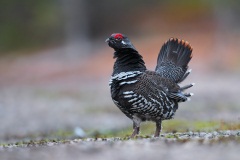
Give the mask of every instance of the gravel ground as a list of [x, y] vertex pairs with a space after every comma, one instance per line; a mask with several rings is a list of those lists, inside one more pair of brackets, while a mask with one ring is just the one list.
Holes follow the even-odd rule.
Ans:
[[239, 159], [240, 135], [240, 131], [229, 131], [209, 132], [198, 132], [176, 133], [162, 134], [160, 138], [143, 138], [139, 137], [135, 139], [130, 139], [124, 140], [120, 138], [92, 138], [69, 140], [59, 142], [55, 141], [43, 142], [39, 143], [35, 142], [30, 142], [25, 144], [9, 145], [0, 147], [0, 159], [14, 159], [18, 160], [26, 159], [24, 160], [33, 159], [56, 159], [60, 160], [71, 159], [99, 159], [97, 160], [115, 159], [119, 160], [126, 159], [126, 160], [135, 159], [143, 160], [150, 159], [169, 159], [173, 160], [178, 159], [182, 159], [189, 160], [187, 159], [223, 160], [230, 159], [232, 160]]

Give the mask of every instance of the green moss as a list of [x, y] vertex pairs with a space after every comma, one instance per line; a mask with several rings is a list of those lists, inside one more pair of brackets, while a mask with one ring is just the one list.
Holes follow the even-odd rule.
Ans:
[[[239, 130], [240, 128], [240, 123], [234, 122], [213, 121], [194, 121], [174, 120], [171, 120], [167, 121], [163, 121], [162, 127], [163, 125], [162, 133], [171, 133], [182, 132], [193, 131], [195, 132], [200, 131], [204, 131], [208, 132], [222, 130]], [[102, 137], [106, 138], [113, 137], [119, 137], [123, 138], [128, 137], [132, 134], [132, 128], [130, 125], [129, 127], [118, 129], [120, 130], [111, 130], [98, 132], [98, 134], [92, 137]], [[146, 135], [153, 135], [155, 131], [155, 124], [151, 122], [146, 122], [141, 124], [140, 130], [140, 134], [141, 136]]]
[[163, 124], [163, 132], [174, 132], [179, 131], [177, 132], [193, 131], [209, 131], [207, 132], [218, 130], [236, 130], [240, 129], [240, 123], [236, 122], [232, 122], [214, 121], [191, 121], [175, 120], [171, 120], [169, 121], [164, 121]]
[[164, 137], [166, 138], [178, 138], [178, 136], [173, 134], [169, 134]]

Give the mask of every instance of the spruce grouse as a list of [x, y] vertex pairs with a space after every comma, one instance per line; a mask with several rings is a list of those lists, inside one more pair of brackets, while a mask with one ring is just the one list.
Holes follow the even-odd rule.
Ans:
[[106, 41], [110, 47], [115, 50], [114, 55], [116, 59], [113, 69], [113, 72], [109, 83], [111, 90], [112, 99], [116, 106], [128, 117], [133, 120], [133, 132], [131, 136], [132, 138], [139, 134], [140, 127], [140, 123], [144, 121], [152, 121], [156, 123], [155, 137], [159, 137], [161, 130], [161, 124], [163, 120], [172, 119], [178, 107], [178, 103], [187, 101], [193, 94], [191, 93], [184, 93], [185, 90], [193, 86], [195, 84], [191, 84], [181, 87], [178, 84], [184, 80], [192, 70], [188, 70], [188, 64], [192, 57], [192, 48], [188, 42], [186, 41], [175, 38], [170, 38], [162, 47], [158, 56], [156, 69], [153, 71], [147, 70], [142, 56], [138, 52], [130, 41], [125, 35], [118, 33], [113, 33]]

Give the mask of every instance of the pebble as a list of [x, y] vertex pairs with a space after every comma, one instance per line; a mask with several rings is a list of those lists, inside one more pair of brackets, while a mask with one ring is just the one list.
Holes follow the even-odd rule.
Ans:
[[203, 138], [207, 133], [203, 132], [200, 132], [199, 135], [199, 137]]
[[75, 137], [76, 136], [82, 138], [86, 136], [86, 135], [85, 131], [81, 128], [80, 127], [76, 127], [74, 130]]
[[189, 135], [182, 135], [180, 136], [179, 137], [179, 138], [184, 139], [185, 139], [189, 138]]
[[211, 139], [212, 137], [213, 139], [213, 134], [211, 133], [207, 133], [205, 136], [205, 138]]
[[230, 130], [226, 130], [228, 131], [225, 131], [225, 135], [231, 135], [231, 131]]
[[188, 133], [191, 137], [194, 133], [192, 131], [189, 131]]
[[240, 131], [238, 131], [237, 134], [237, 136], [240, 136]]
[[214, 131], [212, 132], [213, 136], [217, 136], [218, 134], [218, 132]]

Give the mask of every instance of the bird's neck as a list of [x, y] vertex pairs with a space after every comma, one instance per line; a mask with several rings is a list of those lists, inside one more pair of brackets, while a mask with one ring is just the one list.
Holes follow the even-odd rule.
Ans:
[[116, 58], [116, 60], [113, 69], [113, 75], [123, 72], [136, 71], [144, 72], [146, 69], [145, 62], [143, 60], [142, 56], [135, 50], [130, 49], [126, 49], [124, 50], [116, 51], [114, 54], [114, 58]]

